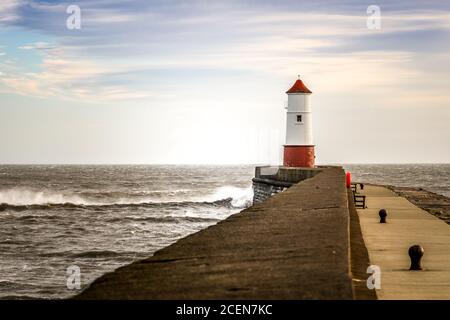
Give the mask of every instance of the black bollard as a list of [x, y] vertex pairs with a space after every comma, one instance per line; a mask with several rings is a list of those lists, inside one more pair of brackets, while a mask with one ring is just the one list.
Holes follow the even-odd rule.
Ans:
[[386, 223], [387, 211], [385, 209], [381, 209], [379, 212], [380, 219], [380, 223]]
[[408, 251], [409, 257], [410, 255], [411, 263], [410, 270], [422, 270], [421, 261], [422, 258], [424, 254], [424, 250], [422, 246], [418, 245], [414, 245], [410, 247]]
[[362, 182], [360, 185], [361, 190], [364, 190], [364, 185]]

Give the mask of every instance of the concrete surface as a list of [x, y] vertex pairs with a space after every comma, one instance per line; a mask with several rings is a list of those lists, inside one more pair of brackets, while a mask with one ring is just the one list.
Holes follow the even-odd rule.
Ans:
[[[369, 255], [370, 263], [381, 267], [381, 290], [377, 290], [378, 299], [450, 299], [450, 226], [443, 221], [420, 209], [404, 198], [399, 196], [385, 187], [366, 185], [361, 193], [367, 195], [367, 209], [358, 209], [362, 232]], [[423, 245], [425, 252], [422, 261], [424, 271], [409, 271], [410, 261], [408, 254], [408, 248], [415, 244]], [[380, 224], [378, 212], [382, 207], [388, 211], [387, 224]]]

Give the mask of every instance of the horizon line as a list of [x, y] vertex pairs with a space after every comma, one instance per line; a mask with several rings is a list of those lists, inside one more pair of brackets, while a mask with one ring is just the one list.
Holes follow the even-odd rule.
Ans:
[[[33, 165], [64, 166], [85, 166], [89, 165], [96, 166], [122, 166], [126, 165], [129, 166], [133, 165], [164, 166], [283, 166], [280, 164], [252, 163], [0, 163], [0, 166], [15, 166], [13, 165], [21, 166]], [[316, 166], [337, 165], [440, 165], [445, 164], [450, 165], [450, 162], [350, 162], [348, 163], [322, 163], [316, 164]]]

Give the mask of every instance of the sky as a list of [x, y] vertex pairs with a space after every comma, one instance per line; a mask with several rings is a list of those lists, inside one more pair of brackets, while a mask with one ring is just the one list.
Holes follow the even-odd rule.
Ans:
[[[299, 76], [313, 93], [310, 98], [313, 111], [313, 129], [317, 164], [348, 163], [450, 163], [450, 1], [290, 1], [206, 1], [92, 0], [74, 1], [0, 0], [0, 163], [107, 164], [280, 164], [285, 133], [286, 92]], [[66, 12], [70, 4], [80, 7], [80, 29], [68, 28], [67, 21], [74, 11]], [[379, 21], [374, 11], [368, 9], [371, 4], [379, 8]]]

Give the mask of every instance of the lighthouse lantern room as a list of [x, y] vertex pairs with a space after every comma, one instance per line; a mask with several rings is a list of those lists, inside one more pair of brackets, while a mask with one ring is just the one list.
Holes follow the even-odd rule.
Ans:
[[309, 99], [312, 92], [308, 89], [299, 77], [299, 78], [287, 92], [288, 97], [286, 131], [286, 143], [284, 146], [284, 152], [283, 165], [289, 167], [314, 167], [315, 163], [315, 159], [314, 146], [312, 132], [312, 117]]

